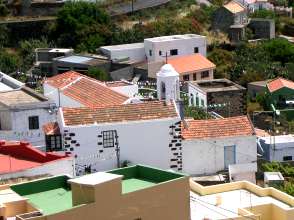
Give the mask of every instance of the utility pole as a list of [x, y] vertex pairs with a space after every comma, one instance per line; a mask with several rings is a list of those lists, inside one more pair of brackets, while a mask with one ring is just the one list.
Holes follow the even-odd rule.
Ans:
[[134, 13], [134, 0], [131, 0], [131, 3], [132, 13]]

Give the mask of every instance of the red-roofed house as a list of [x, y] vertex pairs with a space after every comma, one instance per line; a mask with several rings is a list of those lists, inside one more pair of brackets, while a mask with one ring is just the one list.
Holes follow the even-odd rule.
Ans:
[[25, 142], [6, 141], [0, 140], [0, 179], [6, 179], [22, 177], [28, 177], [42, 175], [63, 175], [65, 174], [70, 175], [74, 175], [74, 161], [73, 157], [63, 153], [64, 154], [49, 152], [51, 153], [45, 153], [36, 149], [36, 148], [31, 146], [29, 143]]
[[150, 101], [148, 102], [93, 108], [81, 107], [83, 108], [61, 108], [59, 111], [59, 126], [64, 142], [64, 150], [73, 153], [76, 158], [76, 167], [78, 175], [83, 174], [85, 170], [98, 171], [110, 169], [117, 167], [118, 160], [121, 165], [125, 160], [135, 164], [145, 164], [158, 167], [165, 169], [170, 169], [181, 170], [181, 166], [177, 162], [181, 160], [179, 152], [181, 151], [180, 137], [174, 134], [175, 129], [180, 130], [180, 117], [174, 102], [167, 103], [163, 101]]
[[213, 79], [213, 71], [215, 68], [215, 64], [214, 64], [201, 54], [198, 53], [196, 54], [184, 56], [181, 56], [173, 58], [168, 58], [167, 63], [172, 65], [177, 72], [179, 73], [181, 82], [182, 81], [187, 81], [204, 80], [202, 79], [208, 80]]
[[121, 85], [118, 87], [112, 87], [104, 83], [89, 77], [73, 71], [69, 71], [49, 78], [45, 80], [43, 85], [44, 89], [44, 95], [54, 100], [57, 105], [63, 107], [87, 107], [92, 108], [123, 104], [129, 100], [129, 98], [134, 96], [137, 91], [134, 84], [135, 89], [130, 89], [129, 90], [130, 85], [125, 85], [129, 87], [126, 89]]
[[197, 120], [187, 121], [185, 125], [182, 127], [183, 147], [183, 171], [190, 174], [211, 174], [228, 168], [229, 165], [240, 164], [256, 163], [257, 157], [257, 148], [255, 132], [250, 120], [247, 116], [238, 116], [229, 118], [204, 120]]
[[278, 109], [283, 109], [288, 107], [292, 107], [294, 104], [294, 82], [283, 78], [278, 78], [268, 82], [266, 88], [267, 88], [267, 92], [268, 98], [267, 97], [268, 105], [274, 104], [273, 105]]

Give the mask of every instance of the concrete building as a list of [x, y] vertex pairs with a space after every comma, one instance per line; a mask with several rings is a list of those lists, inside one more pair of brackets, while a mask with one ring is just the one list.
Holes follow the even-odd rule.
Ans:
[[[253, 127], [250, 120], [247, 116], [240, 116], [238, 117], [234, 117], [222, 119], [196, 120], [187, 121], [182, 127], [183, 165], [183, 172], [188, 173], [193, 175], [212, 174], [229, 168], [229, 165], [238, 164], [256, 164], [257, 158], [257, 151], [256, 138]], [[253, 169], [251, 172], [255, 172]]]
[[274, 8], [273, 4], [272, 4], [266, 0], [238, 0], [239, 3], [246, 7], [249, 13], [254, 13], [255, 11], [262, 10], [273, 10]]
[[236, 182], [204, 187], [190, 180], [191, 194], [191, 220], [198, 220], [208, 219], [219, 220], [229, 220], [233, 219], [244, 220], [248, 219], [257, 220], [263, 219], [268, 220], [290, 220], [294, 219], [294, 201], [293, 197], [285, 193], [271, 187], [267, 188], [263, 188], [249, 182], [245, 181]]
[[281, 162], [286, 161], [294, 161], [294, 136], [292, 135], [280, 135], [278, 136], [273, 136], [259, 137], [259, 143], [262, 149], [259, 153], [260, 153], [265, 160], [272, 161], [277, 161]]
[[114, 45], [100, 47], [99, 50], [102, 54], [107, 56], [112, 62], [127, 61], [131, 63], [141, 62], [146, 60], [145, 50], [144, 45], [144, 43], [134, 43], [130, 44]]
[[263, 95], [265, 93], [266, 89], [266, 87], [267, 81], [257, 81], [255, 82], [251, 82], [247, 84], [247, 88], [249, 97], [252, 98], [256, 98], [257, 95]]
[[75, 175], [74, 162], [74, 158], [68, 155], [64, 154], [49, 152], [51, 153], [45, 153], [36, 149], [27, 142], [16, 142], [6, 141], [0, 140], [0, 180], [4, 180], [18, 178], [22, 177], [23, 178], [36, 176], [47, 175]]
[[66, 56], [73, 55], [74, 51], [73, 49], [55, 48], [36, 48], [35, 51], [35, 71], [40, 71], [43, 77], [44, 76], [51, 76], [54, 74], [53, 65], [53, 60], [54, 58]]
[[106, 172], [99, 172], [72, 179], [66, 176], [58, 176], [30, 182], [13, 185], [3, 185], [0, 189], [0, 216], [5, 220], [10, 219], [11, 217], [22, 220], [26, 219], [37, 220], [54, 220], [69, 219], [74, 220], [93, 219], [114, 220], [141, 219], [152, 220], [156, 219], [183, 220], [190, 220], [189, 178], [180, 174], [137, 165], [132, 167], [123, 168]]
[[237, 116], [246, 114], [246, 89], [243, 87], [227, 79], [215, 79], [213, 80], [204, 80], [188, 82], [189, 106], [195, 106], [199, 107], [215, 112], [224, 117]]
[[107, 72], [111, 71], [110, 70], [110, 61], [104, 58], [95, 57], [93, 56], [79, 55], [73, 54], [75, 55], [69, 55], [61, 57], [54, 58], [53, 61], [53, 75], [63, 73], [69, 71], [76, 71], [80, 73], [86, 73], [90, 67], [97, 67]]
[[247, 13], [247, 9], [240, 3], [236, 1], [231, 1], [218, 9], [217, 9], [213, 16], [213, 20], [212, 25], [213, 30], [217, 30], [222, 31], [226, 33], [229, 33], [230, 29], [235, 27], [240, 26], [240, 28], [247, 25], [248, 21]]
[[41, 126], [47, 123], [56, 120], [56, 107], [55, 103], [44, 96], [35, 92], [32, 90], [26, 87], [20, 82], [2, 73], [1, 72], [0, 93], [0, 139], [9, 140], [19, 140], [31, 142], [35, 146], [45, 146], [45, 136]]
[[180, 35], [164, 36], [144, 39], [145, 53], [147, 57], [148, 62], [154, 62], [165, 61], [166, 57], [175, 57], [180, 56], [191, 55], [199, 52], [202, 56], [206, 57], [206, 37], [204, 36], [192, 34], [183, 34], [185, 35]]

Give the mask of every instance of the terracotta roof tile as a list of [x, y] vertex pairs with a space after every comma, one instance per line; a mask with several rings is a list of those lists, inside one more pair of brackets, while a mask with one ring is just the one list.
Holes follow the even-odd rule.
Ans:
[[240, 3], [234, 1], [230, 1], [230, 2], [224, 5], [223, 7], [224, 7], [232, 13], [234, 14], [237, 13], [244, 11], [245, 11], [245, 7], [240, 4]]
[[194, 139], [217, 138], [225, 137], [242, 136], [250, 136], [254, 134], [254, 130], [250, 120], [247, 116], [236, 116], [238, 117], [233, 117], [221, 119], [198, 120], [188, 121], [188, 128], [182, 128], [182, 135], [184, 139]]
[[192, 72], [196, 72], [209, 69], [213, 69], [215, 68], [215, 64], [214, 64], [205, 57], [198, 53], [199, 54], [195, 54], [186, 56], [182, 56], [168, 59], [168, 61], [167, 63], [172, 65], [179, 74], [189, 73]]
[[60, 134], [60, 130], [59, 126], [57, 122], [52, 122], [48, 123], [44, 125], [43, 126], [42, 128], [45, 134], [48, 135], [53, 135]]
[[63, 94], [77, 101], [83, 105], [87, 107], [93, 108], [106, 106], [123, 104], [129, 98], [122, 94], [115, 91], [108, 87], [103, 83], [99, 81], [84, 75], [80, 74], [76, 72], [71, 71], [49, 78], [44, 82], [48, 84], [60, 89]]
[[267, 84], [267, 86], [270, 92], [274, 92], [282, 88], [286, 87], [290, 89], [294, 89], [294, 82], [283, 78], [278, 78], [276, 79], [275, 79], [271, 81]]
[[115, 106], [105, 107], [92, 109], [88, 108], [62, 108], [63, 117], [64, 119], [65, 125], [69, 126], [89, 124], [100, 123], [106, 123], [119, 122], [132, 121], [147, 120], [178, 117], [174, 104], [166, 104], [160, 101], [147, 102], [136, 104], [127, 104]]

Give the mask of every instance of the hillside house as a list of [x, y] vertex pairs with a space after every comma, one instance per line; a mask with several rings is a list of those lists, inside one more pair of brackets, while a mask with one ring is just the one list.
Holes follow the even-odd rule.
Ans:
[[55, 103], [44, 96], [37, 93], [16, 80], [3, 73], [0, 73], [0, 139], [9, 140], [19, 140], [31, 142], [34, 146], [38, 146], [42, 147], [45, 146], [45, 138], [42, 126], [52, 121], [56, 121], [56, 107]]
[[237, 116], [246, 114], [246, 89], [243, 87], [227, 79], [214, 79], [212, 80], [204, 80], [194, 81], [188, 82], [189, 106], [194, 106], [202, 108], [207, 109], [207, 111], [211, 111], [215, 112], [223, 117]]
[[[256, 163], [257, 159], [257, 151], [256, 138], [254, 130], [250, 120], [247, 116], [238, 116], [229, 118], [221, 119], [197, 120], [190, 120], [183, 124], [182, 129], [182, 135], [183, 139], [182, 143], [183, 149], [182, 156], [183, 154], [183, 172], [195, 175], [208, 174], [213, 174], [219, 171], [225, 170], [229, 168], [229, 165], [240, 164], [247, 164]], [[255, 170], [251, 171], [254, 175]]]

